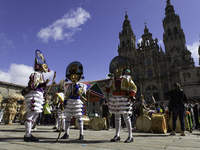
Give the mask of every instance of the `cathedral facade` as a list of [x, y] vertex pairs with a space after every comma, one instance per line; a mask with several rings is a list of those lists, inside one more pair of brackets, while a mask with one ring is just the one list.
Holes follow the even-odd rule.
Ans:
[[162, 20], [164, 32], [163, 35], [163, 40], [165, 49], [165, 53], [162, 49], [158, 44], [158, 39], [154, 39], [148, 29], [146, 23], [145, 24], [144, 33], [141, 37], [142, 39], [141, 43], [138, 43], [136, 48], [136, 39], [131, 27], [128, 17], [127, 12], [125, 15], [125, 19], [123, 23], [123, 30], [119, 33], [119, 37], [120, 43], [118, 46], [118, 55], [126, 57], [129, 63], [129, 68], [131, 71], [131, 75], [138, 88], [137, 94], [136, 98], [139, 99], [142, 94], [148, 102], [148, 100], [152, 93], [157, 102], [159, 101], [169, 100], [169, 97], [164, 96], [164, 93], [172, 89], [173, 88], [173, 84], [177, 82], [180, 83], [182, 88], [185, 92], [189, 99], [195, 99], [200, 100], [200, 67], [195, 67], [193, 58], [191, 56], [191, 52], [187, 49], [185, 39], [185, 35], [181, 26], [180, 18], [175, 12], [173, 5], [167, 0], [166, 5], [165, 12], [165, 16], [163, 20]]

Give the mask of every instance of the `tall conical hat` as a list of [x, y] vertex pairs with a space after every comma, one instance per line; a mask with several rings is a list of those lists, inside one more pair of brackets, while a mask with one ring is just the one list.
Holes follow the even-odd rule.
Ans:
[[37, 65], [38, 64], [47, 64], [44, 56], [42, 52], [38, 49], [35, 51], [35, 57]]
[[71, 78], [69, 77], [73, 74], [74, 74], [82, 76], [83, 74], [83, 67], [81, 63], [77, 61], [73, 61], [75, 62], [70, 63], [66, 69], [66, 76], [69, 80]]
[[128, 62], [126, 58], [122, 56], [117, 56], [113, 58], [110, 64], [109, 68], [109, 72], [112, 73], [113, 73], [113, 72], [116, 68], [120, 68], [127, 69], [128, 67]]
[[[35, 66], [33, 67], [38, 68], [39, 68], [39, 66], [43, 67], [43, 65], [47, 65], [48, 68], [48, 66], [46, 60], [42, 52], [38, 49], [36, 49], [35, 54]], [[46, 68], [44, 68], [47, 73], [47, 71], [50, 72], [50, 70]]]

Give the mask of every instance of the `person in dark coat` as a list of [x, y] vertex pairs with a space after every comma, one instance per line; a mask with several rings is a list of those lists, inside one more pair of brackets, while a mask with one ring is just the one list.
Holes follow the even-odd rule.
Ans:
[[181, 125], [181, 136], [185, 136], [185, 126], [184, 119], [185, 111], [184, 107], [185, 103], [188, 103], [188, 99], [186, 95], [183, 90], [182, 90], [180, 85], [179, 83], [175, 83], [173, 86], [174, 89], [166, 93], [165, 94], [165, 95], [170, 96], [170, 103], [168, 103], [172, 106], [170, 106], [172, 109], [173, 114], [172, 115], [172, 119], [173, 129], [171, 133], [169, 134], [172, 135], [176, 135], [176, 124], [178, 114], [179, 116], [179, 117]]
[[102, 108], [102, 117], [105, 117], [106, 119], [107, 126], [107, 130], [109, 130], [110, 124], [109, 111], [108, 103], [106, 102], [107, 103], [103, 102], [102, 106], [101, 104]]
[[192, 102], [193, 106], [194, 116], [195, 122], [196, 124], [195, 129], [198, 129], [200, 127], [199, 118], [199, 106], [196, 100], [193, 100]]

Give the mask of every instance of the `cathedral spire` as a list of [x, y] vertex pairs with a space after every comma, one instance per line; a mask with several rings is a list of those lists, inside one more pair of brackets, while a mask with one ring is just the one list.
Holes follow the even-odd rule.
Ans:
[[171, 5], [170, 0], [167, 0], [166, 4], [167, 2], [167, 5], [165, 9], [165, 14], [166, 16], [170, 16], [175, 14], [175, 11], [173, 5]]
[[149, 33], [149, 29], [148, 29], [145, 21], [145, 26], [144, 33], [145, 35]]
[[135, 52], [135, 40], [136, 42], [135, 36], [131, 27], [130, 21], [129, 21], [128, 17], [127, 10], [125, 10], [125, 18], [123, 22], [122, 30], [119, 34], [120, 43], [118, 47], [118, 51], [119, 55], [127, 58], [130, 59], [132, 58]]
[[123, 23], [123, 29], [130, 28], [131, 27], [129, 19], [128, 20], [127, 9], [125, 12], [125, 19]]
[[165, 52], [167, 55], [170, 54], [171, 51], [174, 50], [175, 46], [179, 51], [180, 49], [180, 52], [184, 52], [186, 49], [185, 43], [186, 45], [185, 36], [185, 35], [182, 28], [181, 29], [181, 24], [179, 16], [175, 12], [174, 7], [170, 2], [170, 0], [167, 0], [166, 2], [167, 4], [165, 10], [165, 18], [163, 20], [163, 27], [164, 29], [163, 40], [165, 47]]
[[167, 2], [167, 5], [170, 5], [170, 0], [167, 0], [166, 4]]

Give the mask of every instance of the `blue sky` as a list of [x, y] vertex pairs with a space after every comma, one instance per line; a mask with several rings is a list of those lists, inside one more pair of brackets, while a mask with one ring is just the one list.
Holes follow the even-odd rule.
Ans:
[[[140, 40], [146, 23], [149, 30], [153, 35], [153, 39], [157, 37], [164, 51], [163, 40], [163, 31], [162, 20], [165, 16], [166, 0], [75, 0], [0, 0], [0, 63], [0, 80], [2, 81], [14, 83], [22, 85], [27, 85], [29, 75], [32, 71], [35, 55], [35, 50], [40, 49], [43, 53], [52, 72], [45, 75], [45, 78], [52, 78], [54, 70], [57, 72], [56, 82], [59, 83], [60, 80], [65, 78], [65, 71], [67, 66], [73, 61], [78, 61], [83, 64], [84, 70], [85, 81], [89, 81], [105, 79], [109, 71], [109, 64], [112, 59], [119, 54], [117, 52], [119, 41], [119, 31], [121, 33], [126, 9], [131, 23], [132, 29], [136, 37], [136, 43]], [[200, 22], [200, 12], [199, 8], [200, 4], [200, 0], [171, 0], [171, 3], [174, 7], [175, 13], [179, 15], [181, 20], [181, 25], [186, 37], [186, 45], [191, 52], [197, 67], [198, 65], [198, 55], [197, 51], [199, 44]]]

